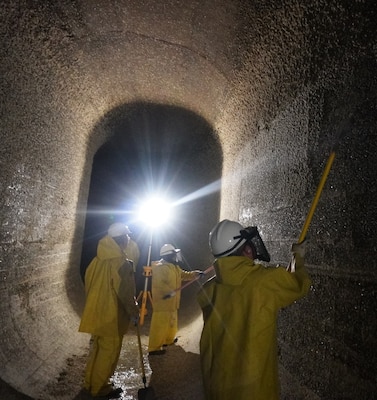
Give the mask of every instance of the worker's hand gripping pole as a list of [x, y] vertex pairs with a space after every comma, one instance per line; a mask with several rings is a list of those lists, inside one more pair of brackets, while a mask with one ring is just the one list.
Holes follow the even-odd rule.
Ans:
[[[323, 173], [320, 181], [314, 198], [313, 199], [309, 212], [307, 216], [300, 235], [298, 242], [300, 245], [304, 241], [316, 208], [324, 186], [333, 163], [335, 157], [335, 153], [336, 152], [332, 151], [329, 156]], [[287, 271], [295, 272], [295, 258], [293, 254], [291, 261], [287, 267]]]

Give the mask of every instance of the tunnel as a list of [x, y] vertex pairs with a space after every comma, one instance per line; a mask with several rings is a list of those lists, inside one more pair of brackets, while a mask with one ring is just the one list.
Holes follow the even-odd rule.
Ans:
[[[173, 240], [185, 255], [185, 268], [205, 270], [213, 261], [208, 245], [208, 233], [217, 221], [225, 218], [258, 227], [275, 266], [289, 263], [291, 244], [298, 240], [330, 153], [336, 155], [307, 233], [306, 263], [313, 283], [308, 296], [280, 312], [278, 323], [279, 367], [283, 400], [368, 400], [377, 398], [376, 288], [377, 218], [376, 194], [377, 112], [377, 65], [376, 6], [372, 0], [270, 0], [174, 0], [17, 1], [4, 0], [0, 5], [1, 53], [1, 163], [0, 342], [0, 399], [78, 399], [89, 337], [77, 331], [85, 298], [82, 274], [109, 222], [125, 219], [141, 249], [137, 283], [143, 285], [149, 231], [132, 219], [132, 208], [152, 190], [161, 191], [178, 204], [175, 221], [153, 237], [153, 258], [157, 258], [159, 245]], [[149, 364], [148, 372], [161, 400], [203, 398], [197, 361], [202, 318], [195, 297], [199, 285], [191, 285], [182, 295], [179, 345], [174, 349], [182, 362]], [[125, 358], [121, 365], [126, 373], [136, 368], [127, 357], [136, 344], [134, 336], [124, 341]], [[144, 345], [148, 335], [148, 324], [141, 329]]]

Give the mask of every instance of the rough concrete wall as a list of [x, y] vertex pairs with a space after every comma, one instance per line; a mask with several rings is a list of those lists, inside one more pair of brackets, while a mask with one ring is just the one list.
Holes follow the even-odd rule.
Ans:
[[46, 385], [54, 381], [70, 355], [82, 351], [83, 339], [76, 332], [82, 296], [79, 274], [80, 249], [92, 161], [95, 152], [112, 134], [109, 125], [100, 123], [118, 107], [139, 101], [178, 106], [196, 113], [216, 129], [221, 142], [224, 158], [221, 216], [259, 225], [275, 261], [285, 262], [289, 257], [288, 246], [298, 236], [333, 138], [340, 132], [341, 139], [335, 163], [309, 234], [308, 257], [314, 285], [311, 296], [281, 314], [281, 354], [285, 367], [321, 399], [347, 398], [370, 399], [377, 393], [374, 371], [377, 363], [375, 332], [376, 251], [375, 164], [376, 138], [376, 46], [375, 7], [372, 1], [308, 1], [304, 3], [289, 1], [218, 1], [103, 1], [17, 2], [5, 1], [0, 5], [2, 45], [1, 50], [1, 145], [0, 152], [2, 198], [0, 204], [1, 225], [0, 290], [2, 321], [0, 347], [1, 377], [19, 390], [35, 398], [47, 398]]
[[[228, 82], [226, 74], [231, 68], [232, 62], [227, 44], [233, 35], [233, 18], [228, 6], [212, 9], [209, 4], [172, 4], [149, 2], [76, 2], [64, 1], [54, 4], [42, 1], [5, 2], [0, 5], [2, 42], [1, 51], [1, 67], [2, 145], [0, 151], [2, 199], [1, 204], [1, 378], [19, 390], [35, 398], [48, 398], [47, 385], [54, 383], [69, 357], [81, 351], [88, 338], [77, 333], [83, 293], [78, 271], [86, 206], [93, 155], [112, 134], [111, 129], [97, 129], [113, 110], [123, 105], [141, 101], [180, 106], [211, 121], [221, 109]], [[216, 23], [212, 28], [211, 39], [202, 42], [197, 40], [207, 37], [207, 20]], [[220, 18], [211, 18], [215, 14]]]
[[[80, 249], [77, 245], [76, 234], [83, 226], [84, 218], [77, 215], [78, 204], [86, 196], [80, 185], [82, 175], [88, 172], [85, 165], [86, 139], [82, 129], [84, 123], [76, 126], [76, 109], [67, 109], [66, 81], [61, 77], [69, 62], [58, 49], [51, 46], [49, 33], [43, 30], [43, 20], [36, 11], [28, 15], [20, 4], [10, 6], [3, 3], [1, 7], [2, 22], [1, 73], [2, 78], [1, 99], [1, 147], [0, 151], [1, 177], [1, 319], [1, 377], [17, 389], [36, 396], [50, 374], [57, 376], [67, 357], [67, 348], [78, 348], [83, 342], [74, 329], [78, 322], [75, 311], [80, 286], [76, 268], [69, 269], [78, 262]], [[56, 42], [65, 39], [57, 32]]]
[[[365, 3], [346, 4], [317, 2], [306, 7], [302, 4], [299, 13], [287, 14], [283, 7], [270, 14], [278, 18], [280, 31], [270, 30], [270, 41], [281, 46], [264, 46], [267, 74], [252, 56], [239, 75], [240, 84], [229, 98], [229, 114], [225, 113], [223, 120], [232, 134], [231, 139], [224, 147], [224, 155], [237, 153], [236, 157], [225, 157], [224, 180], [228, 181], [223, 190], [222, 216], [238, 219], [246, 225], [255, 224], [260, 227], [275, 262], [288, 264], [290, 244], [298, 239], [326, 162], [332, 148], [337, 152], [335, 160], [308, 234], [307, 257], [313, 281], [313, 290], [307, 298], [283, 312], [280, 317], [280, 344], [282, 364], [322, 399], [366, 399], [375, 397], [377, 390], [375, 374], [377, 358], [374, 333], [376, 329], [376, 213], [375, 201], [376, 189], [375, 156], [377, 148], [376, 122], [376, 28], [374, 15]], [[234, 128], [232, 118], [239, 109], [243, 110]], [[249, 72], [254, 72], [264, 85], [255, 86], [255, 74]], [[256, 102], [244, 100], [251, 95]], [[224, 194], [232, 190], [231, 197]], [[292, 57], [286, 60], [284, 53]]]

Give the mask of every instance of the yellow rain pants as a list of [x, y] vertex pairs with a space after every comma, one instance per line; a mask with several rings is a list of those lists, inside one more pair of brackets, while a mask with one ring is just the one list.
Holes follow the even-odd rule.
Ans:
[[157, 263], [152, 263], [152, 288], [153, 310], [149, 335], [149, 339], [148, 352], [160, 350], [164, 344], [172, 344], [176, 336], [178, 329], [178, 311], [180, 303], [181, 293], [179, 289], [172, 298], [163, 299], [164, 296], [169, 294], [180, 287], [183, 281], [191, 280], [197, 278], [197, 273], [193, 271], [187, 271], [183, 270], [177, 265], [162, 260]]
[[116, 369], [122, 345], [123, 336], [111, 337], [105, 337], [93, 335], [91, 339], [91, 346], [86, 368], [84, 387], [94, 396], [104, 396], [110, 392], [112, 388], [110, 383], [110, 379]]
[[311, 282], [301, 259], [296, 256], [296, 273], [287, 272], [285, 267], [269, 268], [256, 264], [248, 258], [239, 256], [230, 256], [217, 259], [215, 265], [216, 277], [206, 283], [198, 294], [198, 301], [203, 310], [204, 324], [200, 342], [200, 359], [206, 400], [279, 400], [279, 394], [277, 344], [277, 318], [279, 309], [288, 305], [307, 294]]
[[135, 286], [133, 269], [131, 264], [122, 250], [110, 236], [106, 236], [98, 243], [97, 255], [87, 268], [85, 276], [85, 284], [86, 300], [80, 324], [79, 331], [92, 334], [92, 344], [86, 369], [84, 386], [94, 396], [105, 395], [111, 390], [110, 377], [115, 371], [122, 345], [123, 335], [127, 332], [131, 318], [137, 318], [139, 314], [139, 309], [135, 302]]
[[166, 345], [173, 344], [178, 330], [178, 322], [177, 318], [178, 314], [177, 310], [171, 312], [167, 311], [158, 312], [160, 311], [153, 311], [150, 329], [148, 351], [160, 350], [165, 343]]

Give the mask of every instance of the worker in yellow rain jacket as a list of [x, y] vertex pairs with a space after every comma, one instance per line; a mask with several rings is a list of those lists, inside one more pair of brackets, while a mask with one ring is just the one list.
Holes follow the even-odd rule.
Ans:
[[79, 331], [92, 334], [90, 352], [86, 368], [84, 387], [94, 397], [119, 398], [122, 388], [113, 388], [110, 379], [116, 368], [122, 345], [123, 336], [127, 331], [131, 320], [137, 322], [139, 315], [139, 309], [135, 300], [135, 287], [132, 263], [128, 260], [124, 252], [128, 242], [130, 232], [126, 224], [116, 223], [110, 226], [107, 235], [98, 242], [97, 254], [88, 267], [85, 274], [85, 284], [86, 300], [80, 324]]
[[203, 312], [204, 323], [200, 343], [201, 367], [206, 400], [279, 400], [277, 341], [277, 317], [279, 309], [287, 306], [308, 293], [311, 283], [303, 263], [304, 245], [293, 244], [292, 249], [296, 258], [296, 270], [293, 274], [284, 267], [271, 268], [255, 263], [254, 259], [270, 262], [270, 257], [256, 227], [243, 228], [238, 222], [223, 220], [214, 227], [209, 236], [211, 250], [216, 259], [215, 266], [216, 276], [204, 284], [198, 295], [198, 300]]
[[164, 244], [161, 248], [160, 252], [161, 260], [152, 264], [152, 288], [153, 310], [149, 335], [149, 343], [148, 347], [149, 355], [158, 355], [163, 354], [167, 351], [163, 347], [173, 344], [177, 341], [176, 334], [178, 330], [178, 311], [180, 303], [181, 294], [179, 289], [182, 281], [192, 280], [202, 275], [204, 273], [198, 270], [194, 271], [186, 271], [180, 268], [178, 262], [182, 260], [180, 250], [175, 248], [172, 244]]

